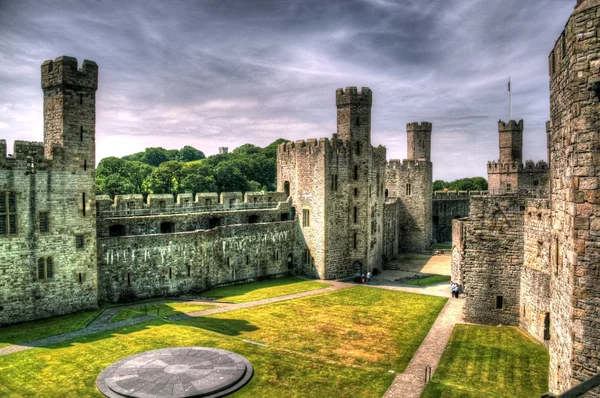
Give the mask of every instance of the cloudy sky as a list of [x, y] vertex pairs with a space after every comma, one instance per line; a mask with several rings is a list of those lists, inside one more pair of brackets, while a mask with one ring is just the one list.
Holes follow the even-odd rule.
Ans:
[[42, 94], [40, 86], [40, 64], [63, 54], [95, 61], [100, 67], [100, 84], [97, 94], [97, 160], [109, 156], [122, 156], [153, 146], [177, 149], [189, 144], [211, 155], [222, 145], [232, 149], [246, 142], [264, 146], [280, 137], [292, 140], [332, 136], [336, 128], [335, 88], [350, 86], [366, 86], [373, 89], [372, 142], [387, 146], [388, 159], [406, 157], [406, 122], [427, 120], [433, 122], [432, 151], [435, 179], [449, 179], [486, 174], [486, 162], [498, 158], [497, 120], [508, 118], [507, 79], [511, 76], [513, 91], [513, 119], [525, 119], [524, 156], [536, 160], [545, 159], [545, 122], [549, 117], [547, 57], [575, 5], [576, 0], [420, 0], [256, 1], [52, 1], [0, 0], [0, 138], [6, 139], [10, 151], [14, 140], [42, 141], [43, 133]]

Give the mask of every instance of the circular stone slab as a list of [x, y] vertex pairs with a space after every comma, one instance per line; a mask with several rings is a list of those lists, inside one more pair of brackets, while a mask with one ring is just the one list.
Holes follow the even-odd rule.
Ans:
[[253, 368], [249, 361], [243, 357], [232, 352], [219, 349], [202, 347], [180, 347], [155, 350], [133, 355], [118, 361], [106, 368], [98, 377], [96, 383], [99, 390], [106, 396], [111, 398], [132, 397], [144, 398], [165, 397], [194, 397], [211, 398], [222, 397], [237, 391], [250, 381], [253, 376]]

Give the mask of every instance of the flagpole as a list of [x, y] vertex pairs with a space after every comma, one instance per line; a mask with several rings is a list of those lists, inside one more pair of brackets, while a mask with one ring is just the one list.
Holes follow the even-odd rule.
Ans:
[[509, 121], [512, 120], [512, 95], [510, 78], [509, 76], [508, 88], [509, 102]]

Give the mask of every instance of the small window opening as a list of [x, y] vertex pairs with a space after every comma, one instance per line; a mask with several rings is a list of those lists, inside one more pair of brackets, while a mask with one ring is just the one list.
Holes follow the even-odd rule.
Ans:
[[170, 266], [169, 271], [169, 279], [172, 279], [172, 269]]
[[228, 257], [226, 261], [227, 262], [227, 266], [230, 267], [231, 263], [230, 265], [230, 258]]
[[131, 286], [131, 280], [130, 273], [127, 273], [127, 285], [130, 286]]
[[357, 142], [356, 145], [356, 155], [360, 155], [360, 142]]
[[187, 268], [187, 276], [190, 277], [191, 275], [191, 267], [188, 263]]
[[385, 189], [385, 198], [388, 198], [389, 193], [388, 189]]
[[80, 126], [80, 141], [83, 141], [83, 126]]
[[354, 118], [354, 126], [360, 126], [360, 119], [358, 116]]
[[357, 247], [357, 233], [354, 233], [353, 236], [353, 248], [356, 249]]
[[251, 224], [258, 223], [259, 221], [259, 216], [257, 215], [250, 215], [249, 218], [248, 222]]
[[174, 233], [175, 231], [175, 224], [171, 222], [162, 222], [160, 225], [160, 232], [163, 233]]
[[78, 235], [75, 237], [76, 249], [83, 249], [84, 247], [84, 236], [82, 235]]
[[80, 99], [79, 97], [80, 101], [80, 104], [83, 104], [83, 94], [80, 93], [79, 95]]
[[84, 160], [83, 168], [85, 172], [87, 169], [87, 160]]
[[81, 285], [83, 281], [82, 274], [83, 273], [79, 273], [78, 276], [78, 280]]
[[337, 191], [338, 189], [338, 175], [336, 174], [332, 174], [331, 179], [331, 187], [332, 191]]
[[117, 224], [115, 225], [111, 225], [109, 228], [109, 237], [116, 237], [125, 236], [126, 234], [126, 227], [123, 225]]
[[545, 313], [544, 326], [544, 340], [550, 340], [550, 313]]
[[355, 181], [358, 180], [358, 165], [355, 165], [354, 168], [354, 174], [353, 176]]
[[85, 193], [86, 192], [82, 193], [82, 215], [85, 216], [86, 216], [86, 206]]
[[286, 198], [290, 196], [290, 185], [289, 181], [285, 181], [284, 184], [284, 190], [286, 197]]
[[354, 223], [357, 223], [357, 218], [358, 216], [357, 211], [357, 207], [354, 207], [353, 216]]
[[249, 265], [250, 261], [249, 260], [249, 255], [246, 255], [246, 265]]
[[412, 194], [412, 185], [409, 183], [407, 183], [406, 186], [406, 196], [411, 196]]
[[310, 225], [310, 213], [309, 209], [303, 209], [303, 227], [309, 227]]
[[40, 213], [39, 214], [39, 232], [41, 233], [45, 233], [49, 231], [49, 222], [48, 213], [46, 212], [42, 212]]
[[286, 221], [290, 219], [290, 214], [288, 213], [281, 213], [280, 218], [281, 221]]
[[503, 304], [504, 304], [503, 300], [503, 296], [496, 296], [496, 309], [503, 309]]
[[214, 217], [209, 219], [209, 229], [215, 228], [216, 227], [221, 226], [221, 219], [217, 217]]
[[358, 195], [358, 188], [354, 188], [354, 196], [357, 197]]

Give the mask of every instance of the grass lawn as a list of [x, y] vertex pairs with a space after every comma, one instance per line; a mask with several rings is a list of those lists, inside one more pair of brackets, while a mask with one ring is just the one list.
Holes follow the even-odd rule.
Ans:
[[[231, 397], [381, 397], [395, 377], [388, 369], [403, 370], [436, 318], [447, 299], [363, 287], [359, 286], [321, 295], [229, 312], [207, 318], [191, 318], [181, 322], [172, 322], [159, 319], [43, 348], [37, 348], [0, 357], [0, 396], [17, 396], [22, 397], [53, 396], [102, 397], [95, 389], [95, 378], [107, 366], [117, 360], [136, 353], [159, 348], [194, 345], [220, 348], [233, 351], [247, 358], [254, 365], [255, 375], [251, 382]], [[243, 338], [270, 344], [266, 347], [245, 342]]]
[[5, 326], [0, 326], [0, 347], [21, 343], [29, 342], [34, 340], [78, 330], [86, 326], [101, 310], [90, 310], [46, 319]]
[[242, 284], [213, 289], [202, 293], [204, 297], [215, 297], [219, 302], [241, 303], [281, 296], [326, 288], [330, 286], [330, 284], [293, 277], [280, 278]]
[[546, 349], [515, 327], [500, 327], [467, 325], [457, 324], [454, 329], [449, 344], [445, 350], [439, 366], [433, 378], [428, 384], [422, 396], [423, 398], [442, 397], [454, 398], [459, 397], [469, 398], [490, 397], [538, 397], [547, 391], [549, 355]]
[[357, 286], [337, 291], [331, 293], [218, 314], [184, 320], [185, 324], [251, 340], [347, 365], [376, 368], [380, 371], [394, 370], [402, 372], [425, 337], [447, 299]]
[[432, 244], [431, 248], [435, 250], [435, 249], [439, 250], [452, 249], [452, 243], [435, 243], [437, 244]]
[[435, 275], [427, 277], [418, 279], [414, 279], [408, 280], [404, 282], [405, 284], [421, 286], [427, 286], [450, 281], [451, 277], [450, 276], [440, 275]]
[[214, 307], [214, 306], [202, 304], [197, 304], [182, 302], [167, 302], [169, 303], [152, 304], [142, 305], [134, 307], [126, 308], [117, 313], [111, 320], [111, 322], [115, 322], [127, 319], [134, 318], [146, 315], [146, 314], [158, 316], [168, 316], [182, 313], [186, 313], [198, 311]]

